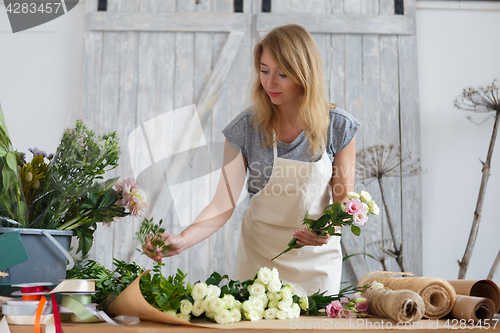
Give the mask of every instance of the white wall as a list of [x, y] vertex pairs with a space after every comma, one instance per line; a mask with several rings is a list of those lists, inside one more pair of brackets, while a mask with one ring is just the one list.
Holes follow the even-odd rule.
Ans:
[[[458, 110], [452, 103], [465, 87], [476, 87], [489, 85], [495, 78], [500, 80], [500, 3], [496, 2], [477, 4], [471, 4], [455, 1], [417, 1], [417, 26], [421, 127], [422, 167], [428, 172], [422, 176], [423, 220], [423, 275], [453, 279], [457, 278], [458, 270], [457, 260], [462, 258], [467, 243], [481, 181], [481, 160], [485, 160], [493, 126], [493, 118], [478, 126], [468, 120], [466, 116], [472, 116], [477, 123], [486, 116]], [[466, 278], [475, 279], [486, 278], [496, 255], [500, 248], [500, 220], [498, 212], [500, 193], [500, 142], [499, 138], [493, 156], [492, 167], [483, 208], [483, 215], [476, 244]], [[500, 267], [494, 277], [494, 281], [500, 283]]]
[[[423, 217], [424, 275], [455, 279], [459, 270], [456, 261], [462, 257], [472, 221], [481, 175], [481, 165], [477, 158], [485, 159], [493, 123], [491, 119], [478, 127], [465, 118], [471, 114], [455, 109], [453, 105], [454, 98], [467, 86], [486, 86], [495, 78], [500, 79], [500, 10], [429, 9], [428, 7], [467, 7], [466, 2], [450, 1], [418, 1], [417, 21], [422, 141], [422, 167], [428, 172], [422, 176]], [[53, 153], [65, 127], [72, 126], [80, 114], [81, 73], [84, 23], [84, 6], [81, 1], [77, 7], [62, 17], [24, 32], [12, 34], [4, 6], [0, 4], [0, 103], [5, 114], [14, 147], [24, 152], [34, 146]], [[496, 213], [500, 196], [500, 143], [497, 142], [483, 213], [482, 223], [467, 278], [485, 278], [499, 249], [500, 219]], [[500, 284], [498, 271], [493, 279]], [[492, 2], [489, 6], [500, 7]]]
[[31, 158], [28, 148], [35, 146], [50, 153], [55, 151], [65, 128], [72, 126], [80, 116], [81, 100], [81, 79], [85, 4], [79, 4], [71, 11], [56, 19], [34, 28], [13, 35], [3, 1], [0, 5], [0, 104], [5, 116], [10, 136], [15, 148], [27, 154]]

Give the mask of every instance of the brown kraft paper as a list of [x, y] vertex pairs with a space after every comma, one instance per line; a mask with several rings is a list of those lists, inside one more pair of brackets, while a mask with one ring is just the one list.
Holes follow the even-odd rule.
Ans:
[[491, 280], [447, 280], [453, 287], [458, 295], [473, 296], [487, 298], [491, 300], [494, 304], [494, 312], [500, 312], [500, 288]]
[[487, 320], [491, 320], [495, 313], [495, 305], [490, 299], [486, 298], [476, 297], [470, 296], [458, 295], [454, 306], [451, 313], [450, 312], [451, 317], [458, 319], [473, 320], [476, 322]]

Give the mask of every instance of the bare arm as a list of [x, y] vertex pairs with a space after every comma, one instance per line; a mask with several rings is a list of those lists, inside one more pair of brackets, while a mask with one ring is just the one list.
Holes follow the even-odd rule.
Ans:
[[[333, 172], [331, 182], [333, 202], [343, 202], [347, 201], [347, 193], [354, 190], [355, 168], [356, 151], [355, 144], [355, 138], [353, 138], [350, 143], [335, 156], [333, 164]], [[320, 246], [328, 243], [330, 236], [322, 236], [318, 238], [315, 232], [305, 229], [296, 230], [294, 237], [298, 239], [297, 244], [302, 245], [311, 245]], [[340, 227], [336, 227], [336, 231], [340, 229]]]
[[[244, 184], [246, 176], [246, 162], [242, 155], [226, 141], [224, 148], [224, 158], [222, 172], [214, 196], [211, 201], [196, 218], [191, 225], [184, 230], [179, 235], [175, 235], [166, 233], [161, 235], [167, 245], [171, 244], [167, 257], [176, 255], [209, 237], [225, 224], [231, 216], [234, 210]], [[146, 243], [143, 248], [147, 254], [151, 249]], [[156, 260], [162, 259], [149, 256]]]

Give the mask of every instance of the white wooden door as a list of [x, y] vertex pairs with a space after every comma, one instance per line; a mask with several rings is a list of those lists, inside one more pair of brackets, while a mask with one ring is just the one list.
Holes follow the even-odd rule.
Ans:
[[[184, 155], [182, 175], [194, 178], [207, 173], [204, 166], [212, 161], [213, 175], [196, 183], [195, 187], [183, 187], [181, 194], [185, 201], [183, 216], [195, 217], [197, 204], [210, 200], [209, 192], [217, 180], [217, 145], [224, 141], [221, 130], [231, 119], [249, 105], [248, 92], [251, 69], [253, 44], [266, 32], [276, 26], [288, 23], [301, 24], [312, 33], [320, 49], [328, 83], [330, 100], [362, 121], [363, 125], [357, 136], [357, 149], [361, 150], [374, 145], [389, 144], [400, 146], [403, 153], [410, 151], [417, 159], [420, 153], [415, 24], [415, 0], [405, 0], [405, 15], [395, 15], [393, 0], [271, 0], [271, 13], [261, 13], [262, 0], [243, 0], [243, 13], [234, 13], [232, 0], [109, 0], [107, 12], [96, 12], [96, 1], [88, 1], [88, 29], [85, 36], [84, 75], [82, 105], [83, 116], [100, 132], [116, 130], [121, 139], [122, 154], [120, 168], [114, 172], [122, 177], [134, 176], [127, 144], [131, 133], [158, 141], [170, 142], [185, 129], [174, 122], [158, 134], [138, 131], [149, 121], [176, 109], [196, 104], [205, 142], [210, 156], [195, 153]], [[165, 261], [167, 274], [179, 268], [189, 273], [188, 278], [192, 282], [205, 278], [214, 271], [231, 274], [233, 270], [241, 219], [248, 204], [248, 197], [238, 207], [230, 221], [210, 238], [182, 254]], [[420, 181], [418, 177], [385, 179], [388, 189], [390, 210], [396, 222], [397, 242], [404, 241], [404, 264], [406, 270], [421, 274], [421, 242]], [[141, 220], [127, 218], [110, 228], [99, 227], [90, 257], [110, 267], [114, 257], [151, 267], [152, 263], [134, 249], [139, 246], [134, 237]], [[139, 181], [149, 186], [148, 193], [152, 206], [148, 214], [158, 220], [162, 218], [168, 232], [179, 233], [182, 229], [168, 184], [153, 168], [139, 176]], [[344, 254], [363, 253], [375, 254], [373, 242], [388, 238], [389, 232], [383, 215], [379, 218], [371, 219], [357, 239], [346, 232], [343, 238]], [[371, 258], [357, 255], [344, 262], [343, 281], [354, 281], [367, 272], [381, 269], [381, 264]], [[364, 187], [380, 202], [380, 193], [376, 183], [358, 182], [357, 189]], [[388, 270], [400, 270], [395, 261], [387, 259]], [[151, 151], [143, 156], [159, 164]], [[171, 166], [170, 161], [163, 161], [164, 168]]]

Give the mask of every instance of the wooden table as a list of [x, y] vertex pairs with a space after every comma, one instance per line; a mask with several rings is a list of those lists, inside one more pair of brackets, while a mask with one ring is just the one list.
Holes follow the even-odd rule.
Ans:
[[[452, 329], [469, 332], [500, 332], [500, 316], [496, 315], [497, 325], [493, 329], [494, 321], [492, 321], [489, 329], [477, 327], [464, 327], [460, 328], [459, 324], [453, 325], [452, 319], [436, 320], [422, 320], [413, 324], [400, 325], [396, 322], [388, 319], [375, 318], [345, 319], [330, 319], [326, 317], [307, 317], [303, 316], [295, 320], [263, 320], [256, 322], [243, 321], [235, 324], [221, 325], [205, 322], [200, 322], [204, 327], [173, 326], [160, 323], [142, 321], [140, 324], [131, 326], [116, 326], [105, 323], [84, 324], [67, 322], [62, 323], [63, 333], [99, 333], [103, 332], [116, 333], [138, 332], [157, 333], [168, 331], [170, 333], [199, 333], [220, 331], [224, 332], [247, 333], [254, 333], [258, 330], [274, 333], [290, 333], [299, 330], [309, 332], [321, 330], [325, 331], [346, 332], [354, 330], [358, 332], [374, 331], [384, 329], [390, 329], [395, 332], [410, 331], [441, 333], [448, 332]], [[30, 333], [34, 331], [32, 326], [22, 326], [10, 325], [11, 333]]]

